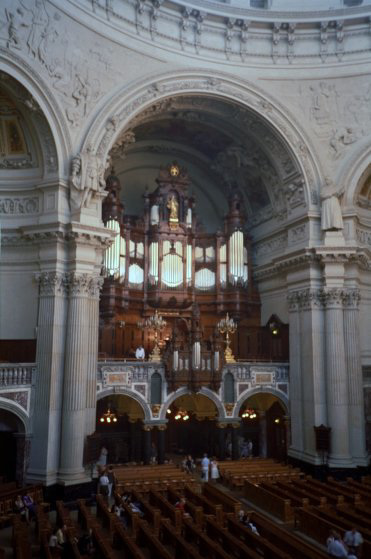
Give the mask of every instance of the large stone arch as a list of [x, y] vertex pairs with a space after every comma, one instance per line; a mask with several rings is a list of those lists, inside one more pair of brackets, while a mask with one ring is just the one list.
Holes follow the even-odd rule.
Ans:
[[283, 393], [272, 387], [259, 387], [257, 388], [249, 389], [243, 392], [239, 397], [236, 403], [234, 410], [234, 418], [237, 419], [239, 418], [239, 413], [242, 406], [245, 401], [252, 396], [259, 393], [268, 393], [278, 398], [278, 399], [283, 405], [288, 416], [290, 412], [289, 409], [289, 399]]
[[104, 389], [97, 394], [97, 400], [101, 400], [105, 397], [115, 395], [123, 395], [131, 398], [137, 402], [143, 410], [144, 416], [144, 421], [151, 421], [151, 411], [146, 401], [138, 394], [136, 394], [131, 391], [124, 388], [116, 389], [118, 388], [107, 388], [109, 389]]
[[362, 142], [357, 150], [352, 153], [352, 156], [344, 161], [339, 171], [337, 181], [339, 188], [344, 188], [344, 197], [342, 205], [345, 210], [353, 210], [357, 203], [356, 199], [359, 192], [360, 182], [364, 174], [371, 165], [371, 149], [369, 137]]
[[[172, 403], [180, 397], [189, 394], [193, 394], [191, 390], [186, 387], [183, 387], [174, 392], [173, 392], [163, 404], [159, 416], [159, 420], [166, 420], [166, 410], [170, 407]], [[225, 412], [224, 407], [219, 399], [215, 393], [210, 389], [203, 386], [198, 393], [206, 397], [212, 401], [215, 405], [218, 411], [218, 421], [221, 421], [225, 419]]]
[[81, 150], [91, 145], [104, 162], [118, 137], [130, 124], [135, 117], [155, 103], [159, 103], [171, 97], [182, 95], [196, 95], [213, 97], [235, 103], [252, 111], [270, 125], [285, 145], [298, 166], [304, 179], [304, 186], [307, 209], [319, 211], [319, 187], [322, 181], [322, 173], [315, 155], [315, 150], [306, 134], [293, 116], [280, 103], [254, 84], [224, 73], [205, 70], [180, 70], [180, 71], [149, 77], [134, 84], [129, 88], [123, 88], [105, 105], [100, 104], [93, 117], [92, 124], [82, 140]]
[[25, 435], [31, 435], [31, 424], [30, 419], [24, 409], [17, 403], [1, 396], [0, 397], [0, 409], [2, 409], [12, 413], [20, 420], [23, 426]]
[[0, 65], [0, 71], [4, 72], [20, 83], [29, 93], [37, 103], [40, 108], [42, 113], [48, 124], [54, 141], [58, 162], [58, 174], [60, 178], [68, 176], [69, 168], [69, 159], [72, 148], [70, 134], [65, 119], [61, 110], [52, 91], [40, 76], [34, 69], [18, 56], [8, 50], [0, 49], [5, 56], [2, 59]]

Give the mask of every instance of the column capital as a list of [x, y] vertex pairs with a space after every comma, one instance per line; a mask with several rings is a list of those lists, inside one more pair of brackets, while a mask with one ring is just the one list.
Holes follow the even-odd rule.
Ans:
[[305, 310], [318, 309], [323, 308], [324, 302], [323, 289], [319, 288], [307, 288], [303, 289], [290, 292], [287, 297], [289, 306], [289, 311], [294, 312], [300, 310]]
[[75, 272], [72, 272], [67, 275], [67, 279], [69, 291], [69, 296], [84, 296], [94, 298], [98, 298], [101, 289], [104, 281], [103, 277], [95, 275], [91, 275], [87, 273], [79, 274]]
[[344, 308], [349, 309], [357, 309], [361, 298], [360, 291], [358, 288], [352, 288], [350, 289], [344, 290], [343, 301]]
[[54, 296], [58, 295], [63, 296], [67, 295], [68, 283], [68, 279], [66, 273], [61, 272], [52, 271], [54, 272], [43, 272], [35, 274], [35, 281], [39, 284], [40, 288], [40, 296]]
[[327, 288], [323, 289], [323, 297], [326, 308], [342, 308], [344, 299], [346, 292], [343, 288], [339, 288]]
[[224, 429], [228, 427], [228, 423], [217, 422], [216, 424], [217, 428], [222, 429]]

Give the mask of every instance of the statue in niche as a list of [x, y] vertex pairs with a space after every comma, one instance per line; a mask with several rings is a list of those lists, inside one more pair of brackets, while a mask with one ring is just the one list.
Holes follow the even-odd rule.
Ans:
[[339, 198], [343, 193], [344, 189], [338, 190], [335, 184], [329, 177], [325, 177], [325, 183], [322, 187], [321, 192], [321, 200], [322, 204], [321, 213], [321, 229], [325, 231], [343, 230], [343, 221]]
[[88, 207], [93, 196], [99, 192], [103, 192], [105, 188], [105, 182], [104, 178], [105, 166], [99, 164], [98, 158], [94, 153], [90, 144], [85, 151], [72, 159], [72, 170], [70, 178], [70, 183], [71, 187], [70, 196], [71, 206], [75, 209], [80, 209], [84, 207]]
[[173, 193], [169, 198], [167, 203], [167, 207], [169, 210], [169, 221], [175, 223], [173, 222], [178, 222], [178, 213], [179, 205], [175, 195]]

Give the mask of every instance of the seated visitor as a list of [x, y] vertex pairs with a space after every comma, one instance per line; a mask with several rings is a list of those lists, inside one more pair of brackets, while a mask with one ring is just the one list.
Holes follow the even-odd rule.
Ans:
[[17, 514], [20, 514], [22, 520], [26, 521], [27, 519], [27, 510], [25, 505], [22, 499], [21, 495], [18, 495], [16, 500], [15, 501], [14, 505], [14, 509]]
[[23, 496], [23, 502], [26, 508], [26, 510], [28, 514], [28, 519], [31, 520], [36, 517], [36, 507], [34, 502], [31, 496], [27, 493], [27, 494]]
[[95, 551], [95, 549], [93, 543], [91, 532], [91, 529], [90, 531], [83, 534], [82, 534], [78, 540], [77, 545], [80, 554], [83, 555], [93, 555]]
[[136, 359], [140, 360], [144, 360], [145, 358], [145, 351], [142, 345], [139, 345], [136, 350], [135, 353], [135, 355]]
[[349, 553], [353, 553], [356, 557], [360, 557], [361, 549], [363, 542], [363, 538], [359, 531], [358, 532], [355, 526], [350, 530], [345, 532], [344, 538], [343, 542], [347, 545]]
[[348, 552], [344, 543], [341, 539], [341, 536], [336, 531], [332, 531], [329, 536], [327, 540], [327, 551], [331, 557], [348, 558]]

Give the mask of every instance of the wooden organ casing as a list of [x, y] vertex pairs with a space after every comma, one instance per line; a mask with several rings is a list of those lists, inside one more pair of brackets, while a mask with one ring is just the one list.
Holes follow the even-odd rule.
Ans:
[[228, 312], [239, 324], [238, 333], [233, 338], [232, 349], [236, 357], [247, 358], [245, 336], [260, 329], [260, 300], [252, 279], [251, 243], [246, 230], [246, 220], [239, 194], [233, 191], [229, 196], [227, 213], [221, 231], [211, 234], [204, 231], [196, 214], [196, 200], [189, 193], [190, 181], [186, 171], [173, 164], [160, 170], [155, 190], [144, 194], [144, 210], [142, 216], [126, 215], [120, 199], [120, 184], [117, 177], [110, 175], [106, 182], [108, 194], [103, 204], [103, 219], [105, 226], [117, 232], [113, 245], [106, 251], [104, 266], [105, 280], [101, 297], [100, 316], [100, 356], [108, 358], [133, 357], [133, 349], [142, 343], [148, 355], [153, 345], [153, 333], [137, 328], [138, 321], [153, 314], [156, 308], [167, 322], [160, 341], [164, 349], [176, 344], [180, 351], [188, 352], [194, 340], [198, 339], [204, 352], [222, 344], [216, 329], [217, 322]]

